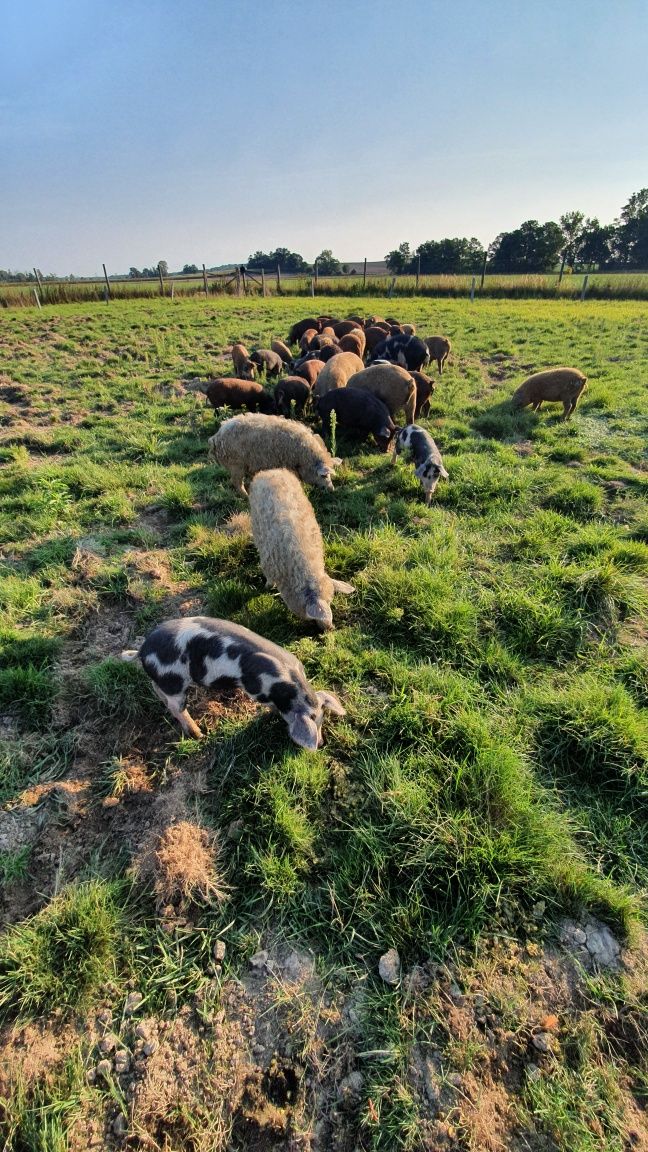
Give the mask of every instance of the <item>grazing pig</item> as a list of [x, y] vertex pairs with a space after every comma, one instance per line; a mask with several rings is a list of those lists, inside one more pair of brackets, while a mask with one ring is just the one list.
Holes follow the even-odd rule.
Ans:
[[298, 341], [300, 349], [303, 354], [310, 350], [311, 341], [319, 334], [316, 329], [307, 329], [301, 336]]
[[425, 415], [429, 412], [430, 406], [430, 398], [436, 388], [432, 380], [422, 372], [414, 370], [409, 373], [416, 384], [416, 404], [414, 416], [416, 421], [421, 415]]
[[311, 390], [305, 380], [298, 376], [289, 376], [280, 381], [275, 387], [274, 398], [277, 412], [286, 417], [291, 417], [291, 402], [294, 402], [295, 415], [302, 417], [304, 409], [311, 397]]
[[267, 378], [278, 377], [283, 370], [284, 364], [281, 356], [276, 352], [269, 349], [261, 348], [251, 353], [250, 359], [260, 372], [265, 372]]
[[305, 331], [312, 328], [316, 333], [320, 331], [322, 326], [319, 319], [313, 318], [308, 318], [295, 323], [291, 328], [288, 337], [288, 344], [291, 345], [298, 342]]
[[364, 331], [360, 329], [357, 329], [341, 337], [339, 344], [341, 350], [353, 352], [362, 359], [364, 355], [366, 347], [366, 339]]
[[232, 346], [231, 352], [235, 377], [250, 380], [254, 378], [255, 372], [255, 366], [250, 357], [247, 348], [239, 342]]
[[285, 469], [274, 469], [257, 473], [250, 485], [249, 494], [253, 538], [259, 553], [261, 567], [270, 587], [275, 586], [289, 610], [301, 619], [314, 621], [323, 631], [333, 628], [331, 603], [335, 591], [351, 595], [355, 590], [352, 585], [331, 578], [325, 570], [324, 547], [321, 532], [312, 506], [295, 474]]
[[303, 359], [296, 364], [294, 370], [294, 374], [303, 378], [311, 389], [313, 388], [321, 372], [324, 368], [325, 364], [323, 360], [318, 358], [312, 359]]
[[361, 323], [351, 320], [342, 320], [333, 324], [335, 335], [338, 339], [352, 331], [358, 329], [362, 332], [362, 327]]
[[213, 408], [229, 407], [233, 409], [246, 407], [251, 411], [257, 410], [266, 414], [274, 413], [275, 405], [272, 396], [265, 392], [261, 384], [254, 381], [229, 378], [219, 378], [199, 387]]
[[251, 414], [231, 418], [223, 423], [216, 434], [209, 438], [209, 457], [228, 470], [233, 485], [240, 494], [246, 495], [244, 484], [246, 478], [266, 469], [287, 468], [296, 472], [303, 481], [329, 490], [333, 489], [332, 477], [335, 468], [342, 461], [331, 457], [322, 439], [303, 424], [277, 416]]
[[439, 375], [442, 375], [442, 369], [448, 357], [451, 350], [451, 344], [450, 340], [442, 336], [435, 336], [425, 339], [425, 344], [427, 345], [431, 360], [433, 360], [437, 363]]
[[425, 343], [417, 337], [401, 333], [387, 337], [383, 342], [373, 348], [372, 362], [382, 359], [395, 363], [408, 370], [419, 370], [429, 362], [429, 352]]
[[414, 419], [417, 394], [415, 382], [409, 372], [397, 365], [387, 362], [377, 363], [354, 374], [348, 381], [347, 387], [365, 390], [379, 397], [386, 405], [393, 418], [401, 408], [404, 412], [406, 423], [412, 423]]
[[337, 427], [352, 435], [355, 434], [365, 439], [371, 434], [382, 451], [386, 452], [396, 429], [385, 403], [370, 392], [345, 387], [330, 391], [316, 401], [315, 407], [321, 419], [325, 434], [330, 434], [331, 412], [335, 411]]
[[401, 430], [398, 434], [395, 441], [395, 456], [405, 449], [411, 450], [415, 467], [415, 474], [420, 481], [424, 491], [426, 504], [430, 505], [432, 496], [440, 478], [448, 479], [448, 474], [443, 465], [441, 455], [432, 437], [422, 428], [414, 424], [410, 424]]
[[515, 408], [522, 408], [532, 404], [534, 412], [539, 411], [543, 402], [563, 402], [563, 419], [567, 420], [574, 410], [581, 394], [586, 389], [587, 379], [583, 373], [576, 369], [565, 367], [560, 367], [539, 372], [532, 375], [519, 386], [512, 396], [512, 403]]
[[364, 368], [362, 359], [353, 352], [341, 352], [331, 359], [320, 373], [314, 387], [314, 395], [318, 397], [331, 390], [345, 387], [350, 377]]
[[375, 348], [384, 341], [390, 332], [389, 326], [385, 325], [371, 325], [365, 329], [366, 349], [368, 356], [371, 356]]
[[280, 339], [274, 339], [271, 343], [271, 350], [279, 355], [286, 366], [291, 368], [293, 365], [293, 357], [291, 352], [287, 345]]
[[341, 716], [345, 714], [340, 701], [330, 693], [313, 689], [307, 681], [304, 668], [294, 655], [262, 637], [235, 623], [207, 617], [188, 617], [164, 621], [152, 630], [139, 649], [122, 651], [121, 658], [127, 661], [139, 660], [152, 682], [153, 689], [188, 736], [200, 738], [203, 734], [186, 709], [186, 694], [191, 685], [223, 690], [240, 688], [251, 698], [278, 711], [286, 722], [291, 739], [301, 747], [314, 751], [323, 744], [321, 729], [325, 709]]

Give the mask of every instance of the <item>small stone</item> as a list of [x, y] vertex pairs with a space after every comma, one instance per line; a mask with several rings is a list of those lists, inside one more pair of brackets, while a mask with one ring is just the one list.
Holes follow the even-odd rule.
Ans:
[[391, 948], [379, 958], [379, 974], [384, 981], [393, 986], [399, 983], [401, 966], [399, 954], [395, 948]]
[[225, 957], [226, 951], [226, 944], [224, 940], [218, 939], [215, 942], [213, 951], [214, 959], [217, 963], [222, 963]]
[[452, 1087], [457, 1088], [461, 1088], [463, 1082], [462, 1077], [459, 1073], [450, 1073], [447, 1078], [448, 1082]]
[[117, 1038], [114, 1034], [109, 1032], [99, 1041], [98, 1047], [102, 1055], [109, 1055], [114, 1052], [117, 1046]]
[[282, 971], [286, 979], [292, 982], [300, 982], [313, 975], [315, 964], [314, 957], [307, 953], [301, 953], [297, 951], [292, 951], [287, 957], [282, 966]]
[[150, 1026], [145, 1022], [140, 1022], [136, 1027], [134, 1032], [135, 1036], [139, 1039], [148, 1040], [150, 1037]]
[[106, 1059], [102, 1059], [97, 1064], [95, 1069], [96, 1075], [107, 1079], [112, 1073], [112, 1064], [110, 1060]]
[[587, 935], [581, 928], [575, 927], [572, 932], [571, 936], [574, 943], [578, 945], [582, 945], [586, 944], [587, 940]]
[[586, 946], [597, 968], [614, 968], [618, 967], [621, 949], [619, 944], [608, 928], [603, 923], [597, 923], [593, 926], [588, 928], [586, 936]]
[[96, 1069], [90, 1067], [87, 1072], [86, 1076], [88, 1083], [93, 1084], [95, 1083], [97, 1076]]
[[144, 1043], [142, 1050], [145, 1056], [149, 1057], [153, 1055], [157, 1050], [159, 1046], [157, 1041], [151, 1040]]
[[539, 1052], [546, 1055], [551, 1049], [550, 1044], [551, 1038], [549, 1034], [541, 1032], [532, 1036], [531, 1041], [534, 1048]]
[[266, 967], [269, 959], [267, 950], [260, 950], [251, 957], [249, 961], [251, 967], [258, 971], [263, 971]]
[[125, 1073], [129, 1070], [130, 1064], [130, 1056], [126, 1050], [122, 1049], [115, 1054], [115, 1072], [120, 1075]]
[[537, 1082], [541, 1077], [541, 1069], [535, 1064], [531, 1063], [526, 1066], [526, 1073], [527, 1079], [533, 1082]]
[[128, 1127], [126, 1118], [120, 1112], [113, 1122], [112, 1127], [114, 1133], [119, 1136], [126, 1134]]
[[97, 1015], [97, 1021], [105, 1026], [109, 1026], [112, 1024], [113, 1016], [112, 1011], [107, 1008], [100, 1011]]
[[124, 1008], [125, 1015], [131, 1015], [135, 1013], [142, 1003], [144, 998], [142, 994], [136, 991], [129, 993]]
[[338, 1101], [343, 1104], [350, 1105], [356, 1104], [361, 1099], [364, 1083], [364, 1078], [361, 1072], [355, 1070], [339, 1082], [337, 1091]]

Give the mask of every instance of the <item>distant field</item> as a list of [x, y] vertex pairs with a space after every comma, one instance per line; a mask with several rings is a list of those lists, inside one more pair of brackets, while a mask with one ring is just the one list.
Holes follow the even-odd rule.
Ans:
[[[368, 274], [365, 288], [362, 276], [320, 277], [317, 286], [317, 296], [361, 296], [370, 295], [402, 297], [469, 297], [473, 276], [421, 276], [418, 287], [415, 276], [398, 276], [392, 289], [393, 277], [389, 274], [378, 276]], [[488, 299], [512, 298], [580, 299], [586, 276], [565, 274], [559, 286], [557, 274], [517, 276], [487, 275], [482, 289], [480, 275], [476, 276], [476, 296]], [[632, 273], [589, 273], [586, 294], [589, 299], [648, 300], [648, 272]], [[50, 304], [105, 300], [105, 284], [103, 280], [81, 282], [44, 282], [43, 302]], [[152, 298], [162, 295], [158, 279], [140, 280], [111, 280], [111, 294], [114, 299]], [[277, 291], [276, 270], [267, 270], [266, 275], [266, 296], [311, 295], [311, 277], [281, 275], [281, 293]], [[0, 286], [0, 307], [36, 306], [33, 284], [4, 285]], [[165, 295], [205, 297], [202, 276], [165, 279]], [[209, 281], [209, 295], [235, 295], [236, 285], [213, 279]], [[246, 295], [261, 295], [261, 285], [253, 280], [248, 282]]]
[[[308, 491], [324, 533], [329, 570], [358, 590], [334, 601], [335, 632], [318, 637], [266, 589], [239, 498], [205, 453], [217, 420], [182, 378], [230, 373], [229, 344], [265, 344], [310, 309], [304, 299], [175, 298], [0, 311], [0, 765], [0, 1132], [8, 1152], [58, 1152], [117, 1147], [200, 1152], [252, 1149], [404, 1150], [617, 1152], [646, 1145], [648, 956], [644, 934], [648, 877], [648, 330], [645, 305], [628, 302], [398, 300], [389, 308], [424, 334], [446, 333], [454, 346], [427, 420], [451, 476], [427, 508], [410, 465], [337, 438], [342, 465], [332, 494]], [[325, 721], [325, 748], [315, 755], [289, 744], [284, 724], [243, 700], [197, 696], [191, 709], [208, 738], [184, 740], [136, 667], [115, 658], [163, 618], [201, 613], [234, 619], [296, 652], [315, 685], [340, 695], [348, 715]], [[507, 398], [526, 374], [553, 364], [574, 364], [590, 381], [572, 422], [560, 422], [557, 408], [513, 414]], [[385, 313], [385, 296], [317, 299], [317, 311]], [[611, 944], [608, 929], [625, 949], [625, 968], [591, 972], [595, 938]], [[396, 947], [403, 969], [394, 987], [378, 976], [379, 957]]]

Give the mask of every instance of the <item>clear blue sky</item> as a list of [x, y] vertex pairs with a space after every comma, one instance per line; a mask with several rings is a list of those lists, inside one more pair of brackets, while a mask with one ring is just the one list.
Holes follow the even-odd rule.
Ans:
[[252, 250], [286, 245], [311, 259], [325, 246], [343, 260], [380, 259], [400, 242], [473, 234], [485, 243], [528, 218], [548, 220], [576, 207], [609, 223], [632, 193], [648, 184], [648, 1], [635, 0], [254, 0], [0, 0], [0, 267], [84, 274], [99, 272], [103, 260], [114, 273], [166, 259], [173, 270], [186, 262], [216, 264], [245, 259]]

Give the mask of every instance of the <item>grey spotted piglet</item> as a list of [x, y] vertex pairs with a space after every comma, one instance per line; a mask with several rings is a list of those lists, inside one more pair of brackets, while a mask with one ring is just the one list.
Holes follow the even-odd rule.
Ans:
[[415, 474], [421, 482], [425, 495], [425, 501], [429, 506], [433, 494], [440, 478], [448, 479], [448, 474], [443, 465], [441, 455], [435, 442], [428, 432], [416, 424], [405, 426], [398, 434], [395, 441], [395, 456], [407, 448], [411, 451], [415, 468]]
[[200, 739], [202, 733], [186, 709], [187, 690], [192, 684], [222, 690], [240, 688], [256, 701], [268, 705], [282, 715], [293, 741], [304, 749], [315, 750], [323, 744], [321, 733], [324, 709], [341, 716], [345, 714], [343, 706], [333, 694], [313, 689], [307, 681], [304, 668], [294, 655], [246, 628], [225, 620], [203, 617], [188, 617], [162, 622], [148, 635], [139, 649], [122, 651], [121, 658], [128, 661], [139, 660], [152, 681], [153, 688], [187, 735]]

